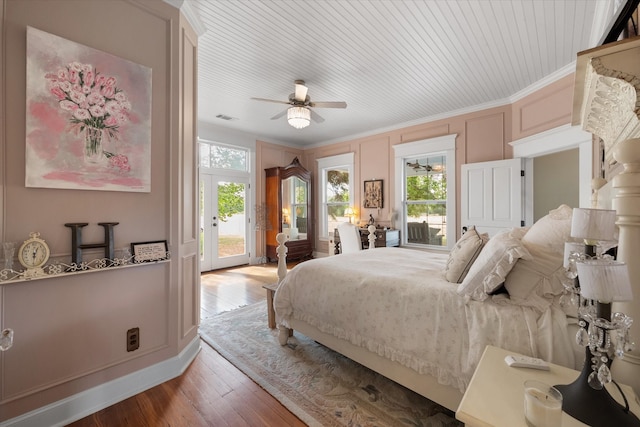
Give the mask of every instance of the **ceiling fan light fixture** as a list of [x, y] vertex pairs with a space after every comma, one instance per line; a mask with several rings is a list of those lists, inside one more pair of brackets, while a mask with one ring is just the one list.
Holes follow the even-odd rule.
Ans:
[[301, 129], [307, 127], [310, 123], [311, 114], [309, 109], [305, 107], [296, 106], [290, 107], [287, 111], [287, 117], [288, 123], [292, 126], [297, 129]]

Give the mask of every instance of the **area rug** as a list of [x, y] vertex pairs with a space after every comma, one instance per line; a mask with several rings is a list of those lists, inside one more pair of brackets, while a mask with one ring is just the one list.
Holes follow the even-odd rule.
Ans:
[[458, 427], [463, 425], [454, 419], [454, 413], [445, 408], [296, 332], [287, 346], [279, 346], [276, 330], [272, 330], [267, 327], [266, 303], [262, 302], [220, 314], [204, 320], [200, 326], [200, 334], [202, 339], [279, 401], [309, 426], [391, 426]]

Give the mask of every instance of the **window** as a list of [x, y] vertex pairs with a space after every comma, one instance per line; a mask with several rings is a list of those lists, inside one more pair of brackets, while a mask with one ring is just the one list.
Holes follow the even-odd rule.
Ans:
[[199, 141], [199, 150], [200, 164], [201, 168], [210, 169], [222, 169], [249, 172], [249, 150], [242, 148], [229, 146], [218, 143]]
[[395, 209], [399, 216], [398, 226], [401, 230], [403, 244], [410, 246], [422, 246], [440, 248], [450, 248], [455, 242], [455, 135], [448, 136], [413, 142], [394, 146], [396, 161], [396, 196]]
[[330, 234], [337, 226], [340, 222], [349, 222], [353, 213], [348, 211], [353, 205], [353, 167], [354, 157], [352, 153], [318, 159], [318, 165], [319, 185], [318, 190], [319, 210], [318, 214], [319, 222], [319, 238], [324, 239], [328, 239]]

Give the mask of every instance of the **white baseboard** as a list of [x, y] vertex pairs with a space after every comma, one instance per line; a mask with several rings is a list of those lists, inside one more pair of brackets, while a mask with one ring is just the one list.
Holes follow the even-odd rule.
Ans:
[[172, 358], [93, 388], [37, 409], [12, 419], [0, 423], [0, 427], [41, 427], [63, 426], [80, 419], [178, 376], [182, 374], [191, 363], [200, 350], [200, 338], [198, 334], [180, 354]]

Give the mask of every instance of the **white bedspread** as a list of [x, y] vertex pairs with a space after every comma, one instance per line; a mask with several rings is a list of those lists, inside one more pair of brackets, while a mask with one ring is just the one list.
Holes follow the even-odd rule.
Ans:
[[465, 390], [486, 345], [490, 344], [521, 353], [564, 364], [573, 363], [573, 355], [566, 332], [566, 320], [563, 312], [553, 307], [541, 314], [533, 309], [492, 300], [467, 302], [456, 293], [457, 285], [445, 281], [442, 271], [448, 255], [400, 248], [379, 248], [307, 261], [290, 270], [275, 294], [276, 322], [288, 327], [290, 318], [302, 320], [321, 330], [400, 363], [419, 372], [432, 375], [441, 383]]

